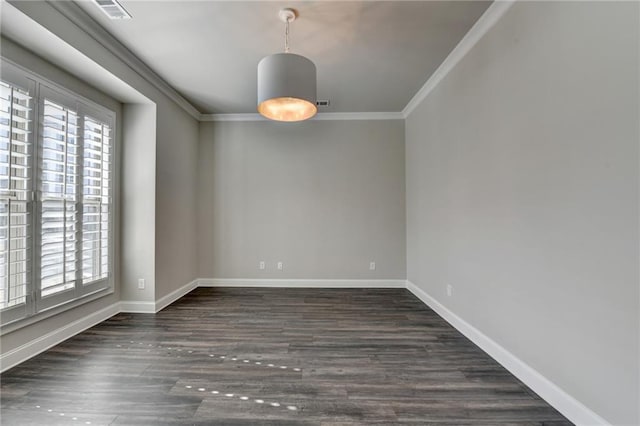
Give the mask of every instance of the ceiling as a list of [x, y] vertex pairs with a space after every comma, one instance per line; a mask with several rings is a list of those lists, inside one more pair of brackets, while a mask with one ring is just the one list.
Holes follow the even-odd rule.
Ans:
[[292, 52], [307, 56], [317, 65], [318, 99], [330, 99], [330, 106], [321, 108], [321, 112], [400, 112], [492, 2], [486, 1], [182, 1], [155, 1], [119, 0], [134, 19], [121, 21], [110, 20], [90, 1], [77, 2], [85, 11], [203, 113], [256, 113], [256, 67], [262, 57], [282, 51], [284, 46], [284, 24], [278, 19], [278, 11], [286, 6], [298, 9], [299, 18], [291, 24], [290, 44]]

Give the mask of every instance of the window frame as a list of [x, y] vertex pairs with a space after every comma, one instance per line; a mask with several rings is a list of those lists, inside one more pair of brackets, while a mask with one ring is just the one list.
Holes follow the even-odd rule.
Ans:
[[[115, 292], [115, 284], [117, 265], [116, 241], [118, 233], [118, 190], [119, 150], [117, 120], [116, 112], [92, 100], [86, 98], [11, 61], [0, 55], [1, 79], [11, 85], [28, 91], [33, 104], [30, 142], [32, 155], [31, 164], [32, 172], [31, 191], [32, 195], [29, 210], [31, 217], [31, 280], [27, 283], [25, 303], [0, 310], [0, 336], [51, 316], [82, 305]], [[41, 256], [41, 196], [40, 192], [42, 140], [45, 98], [74, 110], [79, 120], [77, 137], [79, 145], [84, 145], [84, 118], [88, 117], [110, 126], [111, 177], [109, 186], [110, 210], [108, 218], [108, 276], [83, 285], [82, 273], [77, 277], [73, 288], [48, 296], [42, 297], [40, 270]], [[82, 216], [83, 201], [81, 192], [79, 198], [76, 202], [78, 216]], [[79, 242], [80, 249], [76, 253], [82, 271], [82, 241]], [[81, 166], [76, 178], [83, 180]], [[77, 222], [81, 226], [82, 218]], [[81, 232], [77, 232], [81, 240]]]

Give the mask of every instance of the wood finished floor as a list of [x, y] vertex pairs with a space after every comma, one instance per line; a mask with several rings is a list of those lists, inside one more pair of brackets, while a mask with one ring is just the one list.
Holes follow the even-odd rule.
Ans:
[[3, 425], [321, 425], [443, 424], [456, 425], [571, 425], [569, 421], [407, 291], [403, 289], [295, 289], [199, 288], [155, 315], [121, 313], [1, 375], [1, 421]]

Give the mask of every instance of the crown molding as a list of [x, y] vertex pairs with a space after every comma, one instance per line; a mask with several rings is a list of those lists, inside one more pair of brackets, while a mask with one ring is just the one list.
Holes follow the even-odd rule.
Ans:
[[[80, 29], [128, 66], [150, 84], [164, 94], [197, 120], [202, 121], [269, 121], [256, 113], [204, 114], [199, 111], [187, 100], [161, 77], [100, 25], [95, 22], [85, 11], [72, 1], [52, 1], [47, 3], [76, 25]], [[501, 18], [517, 0], [495, 0], [466, 34], [421, 88], [407, 104], [401, 112], [345, 112], [319, 113], [311, 120], [399, 120], [406, 119], [413, 111]]]
[[161, 77], [112, 35], [85, 12], [78, 5], [71, 1], [52, 1], [47, 3], [55, 9], [89, 36], [99, 43], [108, 51], [119, 59], [146, 81], [173, 101], [194, 118], [198, 120], [202, 114], [197, 109]]
[[201, 114], [199, 118], [200, 122], [226, 121], [270, 121], [257, 113], [221, 113], [219, 114]]
[[320, 113], [311, 119], [313, 120], [402, 120], [404, 118], [401, 112], [337, 112], [335, 113]]
[[446, 76], [467, 54], [500, 19], [511, 7], [518, 0], [495, 0], [487, 9], [473, 26], [466, 34], [421, 88], [406, 105], [402, 112], [403, 118], [407, 118], [413, 111], [435, 88]]
[[[404, 117], [401, 112], [346, 112], [342, 113], [338, 112], [332, 113], [319, 113], [309, 120], [316, 121], [331, 120], [335, 121], [344, 120], [404, 120]], [[206, 122], [229, 121], [271, 121], [256, 113], [238, 113], [236, 114], [201, 114], [199, 119]]]

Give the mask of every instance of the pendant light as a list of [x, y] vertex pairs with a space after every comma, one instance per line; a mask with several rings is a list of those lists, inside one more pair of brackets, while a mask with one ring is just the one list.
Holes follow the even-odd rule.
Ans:
[[289, 52], [289, 24], [297, 18], [297, 12], [293, 9], [287, 8], [279, 11], [279, 17], [285, 24], [285, 52], [275, 54], [265, 57], [259, 62], [257, 71], [258, 101], [257, 111], [265, 117], [272, 120], [290, 122], [306, 120], [314, 116], [317, 112], [316, 101], [316, 67], [312, 61], [303, 56], [295, 54]]

